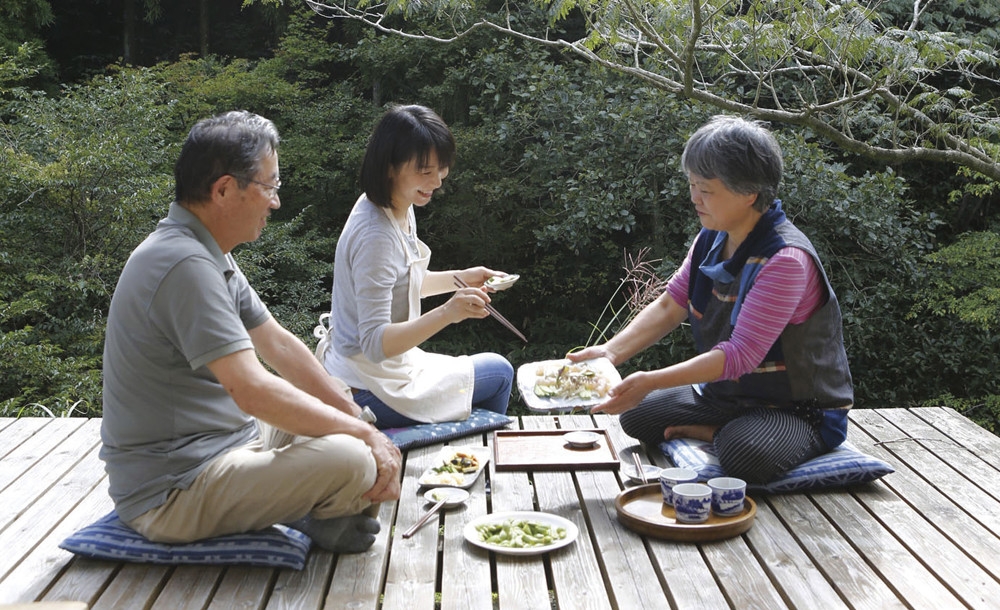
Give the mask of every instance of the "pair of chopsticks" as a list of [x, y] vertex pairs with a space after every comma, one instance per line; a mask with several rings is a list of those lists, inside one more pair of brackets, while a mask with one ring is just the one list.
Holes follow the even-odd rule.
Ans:
[[430, 510], [426, 513], [415, 523], [407, 530], [402, 534], [402, 538], [409, 538], [438, 512], [450, 498], [444, 496], [434, 504]]
[[[486, 310], [502, 324], [525, 342], [527, 342], [526, 337], [511, 323], [494, 308], [489, 304], [485, 305]], [[455, 285], [460, 288], [468, 288], [469, 286], [457, 276], [453, 276]]]
[[644, 485], [648, 483], [648, 481], [642, 464], [639, 456], [637, 452], [633, 451], [631, 455], [636, 468], [638, 477], [639, 477]]

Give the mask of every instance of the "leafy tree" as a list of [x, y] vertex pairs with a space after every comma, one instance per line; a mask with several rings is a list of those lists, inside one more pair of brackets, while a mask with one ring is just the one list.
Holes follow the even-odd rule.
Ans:
[[99, 412], [101, 350], [107, 304], [126, 256], [155, 224], [162, 201], [169, 198], [169, 168], [166, 164], [171, 150], [164, 138], [165, 102], [160, 84], [141, 71], [100, 78], [88, 85], [70, 88], [59, 99], [40, 95], [10, 103], [7, 113], [14, 118], [1, 126], [3, 147], [0, 155], [0, 333], [4, 356], [0, 364], [0, 413], [16, 413], [39, 403], [54, 411], [88, 414]]
[[5, 116], [6, 110], [3, 100], [7, 100], [24, 97], [30, 95], [27, 86], [32, 78], [44, 68], [44, 63], [37, 60], [38, 54], [38, 47], [30, 43], [25, 43], [16, 49], [13, 54], [0, 53], [0, 117]]
[[[149, 69], [115, 68], [53, 96], [29, 90], [31, 46], [0, 62], [0, 313], [0, 412], [99, 412], [100, 357], [108, 300], [126, 256], [162, 216], [171, 195], [170, 169], [175, 149], [195, 120], [231, 108], [246, 108], [274, 119], [282, 135], [282, 205], [262, 238], [234, 253], [277, 317], [309, 343], [316, 316], [327, 310], [335, 240], [358, 193], [357, 170], [368, 133], [387, 103], [423, 103], [438, 110], [455, 131], [459, 146], [457, 165], [432, 205], [418, 211], [421, 234], [434, 250], [435, 269], [479, 263], [523, 274], [515, 289], [496, 295], [495, 305], [531, 338], [526, 346], [491, 319], [449, 327], [426, 347], [448, 353], [501, 351], [515, 364], [550, 358], [593, 338], [594, 327], [608, 326], [603, 310], [628, 313], [627, 290], [615, 291], [637, 252], [646, 252], [663, 279], [679, 264], [698, 226], [678, 163], [682, 143], [718, 107], [697, 102], [598, 61], [580, 61], [556, 47], [478, 27], [450, 44], [380, 32], [358, 21], [318, 19], [304, 4], [287, 8], [287, 30], [271, 59], [184, 58]], [[788, 166], [780, 196], [797, 224], [815, 241], [841, 300], [859, 405], [916, 404], [938, 395], [947, 405], [995, 405], [997, 336], [959, 319], [956, 309], [925, 316], [914, 295], [940, 302], [943, 289], [959, 298], [972, 294], [972, 286], [957, 279], [976, 275], [935, 254], [968, 224], [980, 231], [996, 230], [989, 211], [991, 183], [973, 176], [959, 206], [944, 206], [950, 191], [958, 192], [952, 166], [930, 162], [885, 165], [830, 146], [830, 139], [813, 129], [773, 120]], [[691, 354], [684, 332], [675, 334], [622, 369], [661, 367]], [[551, 29], [553, 39], [580, 40], [587, 28], [578, 10]], [[511, 23], [533, 32], [547, 26], [550, 15], [526, 9], [511, 15]], [[984, 212], [976, 220], [962, 221], [975, 206]], [[382, 23], [413, 26], [394, 15]], [[419, 27], [438, 33], [437, 24], [424, 20]]]
[[[574, 316], [595, 303], [584, 286], [611, 285], [606, 265], [598, 275], [587, 274], [587, 263], [608, 255], [616, 247], [648, 244], [650, 223], [672, 236], [682, 235], [683, 215], [664, 211], [684, 189], [667, 175], [688, 132], [682, 127], [669, 136], [653, 127], [659, 115], [691, 128], [712, 112], [736, 113], [798, 128], [781, 134], [790, 166], [784, 191], [793, 215], [819, 246], [845, 308], [845, 327], [861, 402], [898, 403], [949, 392], [996, 394], [992, 354], [997, 338], [950, 325], [946, 319], [906, 320], [937, 243], [961, 225], [961, 206], [939, 212], [946, 197], [990, 203], [1000, 173], [995, 55], [989, 18], [967, 35], [942, 31], [949, 8], [926, 3], [788, 2], [542, 2], [516, 8], [476, 2], [306, 2], [319, 15], [338, 21], [357, 23], [412, 44], [429, 41], [464, 50], [469, 39], [489, 31], [598, 66], [625, 77], [619, 82], [605, 74], [571, 69], [569, 61], [537, 57], [511, 73], [500, 70], [482, 82], [509, 100], [493, 134], [514, 144], [517, 179], [485, 180], [478, 190], [487, 193], [492, 186], [534, 212], [527, 223], [550, 264], [532, 261], [538, 285], [521, 284], [541, 300], [560, 296], [564, 315]], [[616, 161], [639, 148], [647, 157], [619, 175]], [[904, 172], [927, 192], [908, 204]], [[567, 268], [557, 248], [588, 254]], [[968, 15], [991, 14], [985, 3], [960, 3]], [[632, 100], [648, 97], [661, 113], [643, 112]], [[521, 222], [504, 239], [524, 235]], [[678, 98], [699, 102], [690, 107], [672, 102]], [[959, 176], [948, 178], [946, 167], [957, 168]], [[964, 380], [965, 388], [951, 388], [954, 379]], [[677, 261], [680, 249], [665, 256]], [[590, 112], [604, 107], [603, 118]], [[530, 7], [546, 12], [543, 20]]]
[[23, 44], [29, 42], [41, 42], [40, 30], [50, 24], [54, 18], [50, 4], [47, 0], [6, 0], [0, 8], [0, 53], [10, 54]]
[[[233, 108], [247, 108], [281, 121], [285, 109], [297, 110], [302, 96], [294, 85], [280, 78], [277, 64], [192, 59], [151, 69], [120, 68], [82, 84], [66, 88], [59, 97], [23, 91], [5, 104], [4, 115], [10, 119], [0, 124], [0, 352], [0, 414], [38, 413], [100, 414], [101, 363], [106, 313], [117, 278], [130, 252], [156, 226], [173, 194], [172, 166], [180, 143], [195, 120]], [[307, 304], [328, 302], [328, 283], [323, 285], [332, 261], [333, 241], [297, 213], [286, 212], [291, 223], [275, 223], [260, 244], [239, 249], [236, 255], [273, 306], [276, 315], [305, 336], [316, 318]], [[22, 71], [15, 57], [0, 66], [0, 85], [17, 82]]]
[[50, 4], [45, 0], [6, 0], [0, 7], [0, 94], [4, 78], [4, 64], [11, 64], [3, 58], [18, 57], [16, 64], [20, 72], [20, 80], [29, 75], [37, 86], [49, 86], [54, 76], [54, 68], [47, 54], [43, 50], [42, 30], [53, 22], [54, 18]]
[[929, 266], [918, 304], [910, 314], [914, 318], [924, 311], [947, 317], [953, 316], [962, 322], [976, 326], [987, 332], [1000, 328], [1000, 235], [992, 232], [977, 232], [965, 236], [955, 243], [927, 255]]
[[[875, 7], [857, 1], [836, 2], [801, 0], [780, 3], [763, 0], [734, 3], [727, 0], [660, 1], [542, 0], [536, 4], [548, 12], [550, 23], [540, 24], [504, 7], [494, 12], [492, 3], [443, 0], [373, 4], [366, 1], [306, 2], [324, 17], [354, 20], [381, 31], [411, 38], [452, 42], [483, 28], [565, 52], [617, 71], [665, 91], [707, 104], [720, 110], [808, 128], [848, 152], [891, 163], [925, 160], [964, 166], [990, 180], [1000, 180], [1000, 118], [992, 85], [999, 60], [988, 46], [966, 37], [919, 29], [919, 18], [904, 29], [885, 22]], [[441, 27], [429, 32], [423, 28], [425, 19], [435, 20]], [[567, 25], [568, 33], [551, 27]]]
[[997, 48], [1000, 44], [1000, 5], [990, 0], [905, 0], [888, 0], [878, 4], [880, 12], [890, 18], [894, 26], [906, 29], [924, 29], [930, 32], [938, 33], [959, 32], [989, 47]]

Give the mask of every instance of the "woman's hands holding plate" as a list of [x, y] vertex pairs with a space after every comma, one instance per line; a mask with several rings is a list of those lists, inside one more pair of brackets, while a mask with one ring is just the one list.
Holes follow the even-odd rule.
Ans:
[[458, 278], [468, 286], [488, 290], [498, 291], [508, 289], [520, 276], [516, 274], [509, 274], [503, 271], [497, 270], [482, 266], [477, 266], [458, 271], [447, 272], [452, 276]]
[[511, 287], [520, 277], [518, 274], [505, 274], [501, 275], [497, 274], [487, 279], [484, 283], [484, 287], [490, 289], [497, 291], [505, 290]]

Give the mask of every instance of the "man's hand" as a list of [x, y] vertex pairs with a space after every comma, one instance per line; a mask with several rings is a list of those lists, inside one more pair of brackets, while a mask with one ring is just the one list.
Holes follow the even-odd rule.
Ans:
[[363, 439], [370, 447], [377, 466], [377, 478], [371, 489], [362, 496], [366, 499], [374, 503], [400, 498], [401, 478], [400, 473], [402, 460], [400, 451], [386, 435], [372, 428], [372, 432]]

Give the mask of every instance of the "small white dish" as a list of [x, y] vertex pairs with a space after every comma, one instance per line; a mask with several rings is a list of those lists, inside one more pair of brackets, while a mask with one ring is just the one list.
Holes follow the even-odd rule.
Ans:
[[452, 487], [441, 487], [428, 490], [422, 495], [428, 502], [435, 503], [445, 499], [444, 507], [449, 508], [463, 504], [470, 497], [470, 493], [464, 489]]
[[505, 290], [514, 284], [520, 277], [518, 274], [508, 274], [510, 275], [502, 276], [498, 275], [490, 277], [484, 284], [484, 286], [498, 291]]
[[599, 434], [595, 432], [582, 430], [576, 430], [563, 435], [563, 439], [572, 447], [577, 448], [586, 448], [596, 445], [600, 438]]
[[[659, 479], [661, 468], [651, 464], [643, 464], [642, 468], [646, 478], [646, 483], [657, 483]], [[621, 468], [623, 472], [633, 484], [643, 484], [642, 478], [639, 474], [634, 466], [629, 464], [623, 464]]]

